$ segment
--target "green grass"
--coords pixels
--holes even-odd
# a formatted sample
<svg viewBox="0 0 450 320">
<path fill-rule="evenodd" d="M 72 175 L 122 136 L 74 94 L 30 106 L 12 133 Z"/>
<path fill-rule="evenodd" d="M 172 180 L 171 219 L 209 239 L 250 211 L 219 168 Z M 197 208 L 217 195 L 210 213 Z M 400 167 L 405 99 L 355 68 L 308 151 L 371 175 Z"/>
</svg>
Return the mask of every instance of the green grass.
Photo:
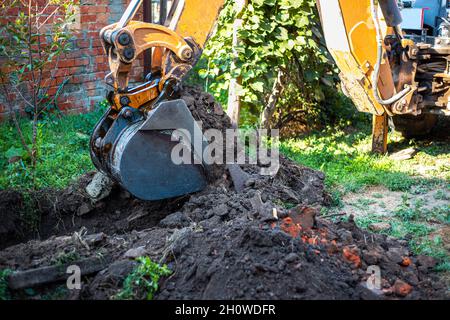
<svg viewBox="0 0 450 320">
<path fill-rule="evenodd" d="M 161 277 L 170 275 L 173 272 L 165 265 L 161 266 L 153 261 L 148 257 L 139 257 L 137 260 L 138 264 L 134 269 L 127 277 L 124 281 L 123 288 L 114 298 L 120 300 L 127 300 L 144 298 L 148 300 L 152 300 L 154 295 L 158 289 L 158 284 Z"/>
<path fill-rule="evenodd" d="M 25 156 L 19 161 L 14 163 L 7 163 L 12 155 L 24 154 L 16 129 L 10 121 L 0 124 L 0 189 L 16 189 L 27 190 L 32 189 L 55 188 L 59 189 L 64 188 L 81 175 L 93 169 L 89 153 L 89 142 L 91 131 L 105 110 L 105 105 L 101 104 L 96 107 L 94 112 L 83 114 L 58 117 L 54 115 L 43 119 L 39 124 L 39 158 L 36 168 L 34 183 L 31 175 L 29 159 Z M 31 141 L 31 120 L 21 118 L 20 122 L 27 142 Z"/>
</svg>

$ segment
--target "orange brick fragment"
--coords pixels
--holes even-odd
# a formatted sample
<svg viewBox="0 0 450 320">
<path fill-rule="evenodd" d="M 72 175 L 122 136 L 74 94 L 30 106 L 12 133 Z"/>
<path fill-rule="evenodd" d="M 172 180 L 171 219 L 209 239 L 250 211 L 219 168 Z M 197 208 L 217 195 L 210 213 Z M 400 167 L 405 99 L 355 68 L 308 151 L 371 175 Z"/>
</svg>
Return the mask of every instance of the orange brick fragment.
<svg viewBox="0 0 450 320">
<path fill-rule="evenodd" d="M 406 267 L 410 266 L 411 264 L 412 263 L 410 258 L 408 257 L 403 257 L 403 259 L 401 263 L 401 266 Z"/>
<path fill-rule="evenodd" d="M 361 266 L 361 258 L 359 257 L 357 248 L 351 248 L 347 246 L 343 248 L 343 255 L 346 261 L 353 264 L 356 268 L 362 267 Z"/>
</svg>

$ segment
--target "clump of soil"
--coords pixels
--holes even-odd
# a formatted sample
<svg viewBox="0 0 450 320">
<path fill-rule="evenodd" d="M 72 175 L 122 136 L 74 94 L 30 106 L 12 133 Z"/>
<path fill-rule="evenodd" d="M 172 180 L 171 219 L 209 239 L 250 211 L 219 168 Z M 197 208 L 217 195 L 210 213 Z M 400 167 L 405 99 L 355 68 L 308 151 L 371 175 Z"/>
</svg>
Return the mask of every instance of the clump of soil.
<svg viewBox="0 0 450 320">
<path fill-rule="evenodd" d="M 110 299 L 121 289 L 125 278 L 136 264 L 135 258 L 145 255 L 160 263 L 166 263 L 174 274 L 163 280 L 155 299 L 382 299 L 401 298 L 412 299 L 443 298 L 447 292 L 431 270 L 435 262 L 430 258 L 413 256 L 404 242 L 368 233 L 357 228 L 352 219 L 335 223 L 319 217 L 320 207 L 327 204 L 328 196 L 324 190 L 324 174 L 281 158 L 280 171 L 274 176 L 261 176 L 257 166 L 243 166 L 249 177 L 242 192 L 236 192 L 225 166 L 219 166 L 214 169 L 214 181 L 202 192 L 175 199 L 155 202 L 144 202 L 136 199 L 118 186 L 114 187 L 108 197 L 100 201 L 92 201 L 85 192 L 86 185 L 91 181 L 93 173 L 86 175 L 67 190 L 46 192 L 36 195 L 36 210 L 42 216 L 39 234 L 28 234 L 35 239 L 0 250 L 0 269 L 8 268 L 19 272 L 54 265 L 76 264 L 85 259 L 99 256 L 107 258 L 107 266 L 84 276 L 82 290 L 66 291 L 61 298 L 84 299 Z M 212 97 L 189 87 L 183 95 L 195 118 L 203 120 L 203 128 L 229 128 L 229 120 Z M 2 239 L 11 239 L 17 224 L 15 220 L 23 206 L 18 193 L 0 190 L 0 213 L 8 212 L 8 224 L 1 232 Z M 381 272 L 381 289 L 370 289 L 367 285 L 370 266 L 378 266 Z M 44 283 L 36 289 L 33 299 L 48 297 L 58 284 Z M 12 296 L 23 297 L 22 290 L 14 290 Z"/>
</svg>

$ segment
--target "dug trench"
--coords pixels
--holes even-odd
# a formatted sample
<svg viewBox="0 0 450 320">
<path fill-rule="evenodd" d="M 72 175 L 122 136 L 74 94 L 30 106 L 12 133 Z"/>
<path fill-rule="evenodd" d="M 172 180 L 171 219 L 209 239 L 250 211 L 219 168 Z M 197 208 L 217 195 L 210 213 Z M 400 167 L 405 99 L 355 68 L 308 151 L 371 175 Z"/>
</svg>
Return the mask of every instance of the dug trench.
<svg viewBox="0 0 450 320">
<path fill-rule="evenodd" d="M 85 188 L 100 175 L 93 173 L 87 174 L 63 191 L 44 190 L 28 195 L 26 202 L 23 194 L 12 190 L 0 191 L 0 210 L 2 222 L 0 226 L 0 270 L 8 269 L 14 272 L 6 279 L 11 298 L 44 299 L 62 287 L 58 298 L 71 299 L 111 299 L 122 289 L 124 280 L 137 264 L 136 257 L 147 256 L 156 262 L 167 265 L 172 274 L 162 279 L 154 299 L 448 299 L 446 287 L 433 270 L 436 261 L 426 256 L 413 256 L 405 241 L 363 231 L 356 226 L 351 216 L 336 220 L 320 216 L 320 207 L 328 205 L 329 197 L 324 189 L 324 173 L 297 165 L 282 157 L 279 172 L 274 176 L 260 176 L 258 166 L 247 165 L 241 168 L 249 175 L 242 191 L 236 192 L 229 173 L 223 165 L 214 167 L 211 184 L 202 192 L 176 199 L 153 202 L 144 202 L 136 199 L 115 184 L 94 201 Z M 183 97 L 196 119 L 202 120 L 204 129 L 213 128 L 223 130 L 230 126 L 229 119 L 212 97 L 192 88 L 186 88 Z M 82 265 L 82 290 L 65 290 L 65 267 L 69 265 Z M 35 232 L 26 232 L 21 221 L 28 210 L 40 216 Z M 375 269 L 380 271 L 380 286 L 369 285 Z M 136 298 L 145 297 L 145 292 L 136 292 Z"/>
</svg>

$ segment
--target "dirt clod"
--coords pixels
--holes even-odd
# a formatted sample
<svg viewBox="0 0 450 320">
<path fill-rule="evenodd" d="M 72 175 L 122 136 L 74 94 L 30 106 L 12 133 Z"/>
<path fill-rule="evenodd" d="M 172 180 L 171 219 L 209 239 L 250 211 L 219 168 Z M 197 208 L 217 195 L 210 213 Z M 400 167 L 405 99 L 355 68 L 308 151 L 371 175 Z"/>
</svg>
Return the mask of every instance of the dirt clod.
<svg viewBox="0 0 450 320">
<path fill-rule="evenodd" d="M 369 229 L 375 232 L 387 231 L 387 230 L 391 229 L 391 225 L 389 223 L 383 222 L 379 222 L 381 223 L 374 223 L 369 225 Z"/>
<path fill-rule="evenodd" d="M 395 281 L 393 288 L 394 293 L 398 296 L 401 297 L 405 297 L 409 295 L 413 290 L 412 286 L 405 282 L 399 279 Z"/>
</svg>

